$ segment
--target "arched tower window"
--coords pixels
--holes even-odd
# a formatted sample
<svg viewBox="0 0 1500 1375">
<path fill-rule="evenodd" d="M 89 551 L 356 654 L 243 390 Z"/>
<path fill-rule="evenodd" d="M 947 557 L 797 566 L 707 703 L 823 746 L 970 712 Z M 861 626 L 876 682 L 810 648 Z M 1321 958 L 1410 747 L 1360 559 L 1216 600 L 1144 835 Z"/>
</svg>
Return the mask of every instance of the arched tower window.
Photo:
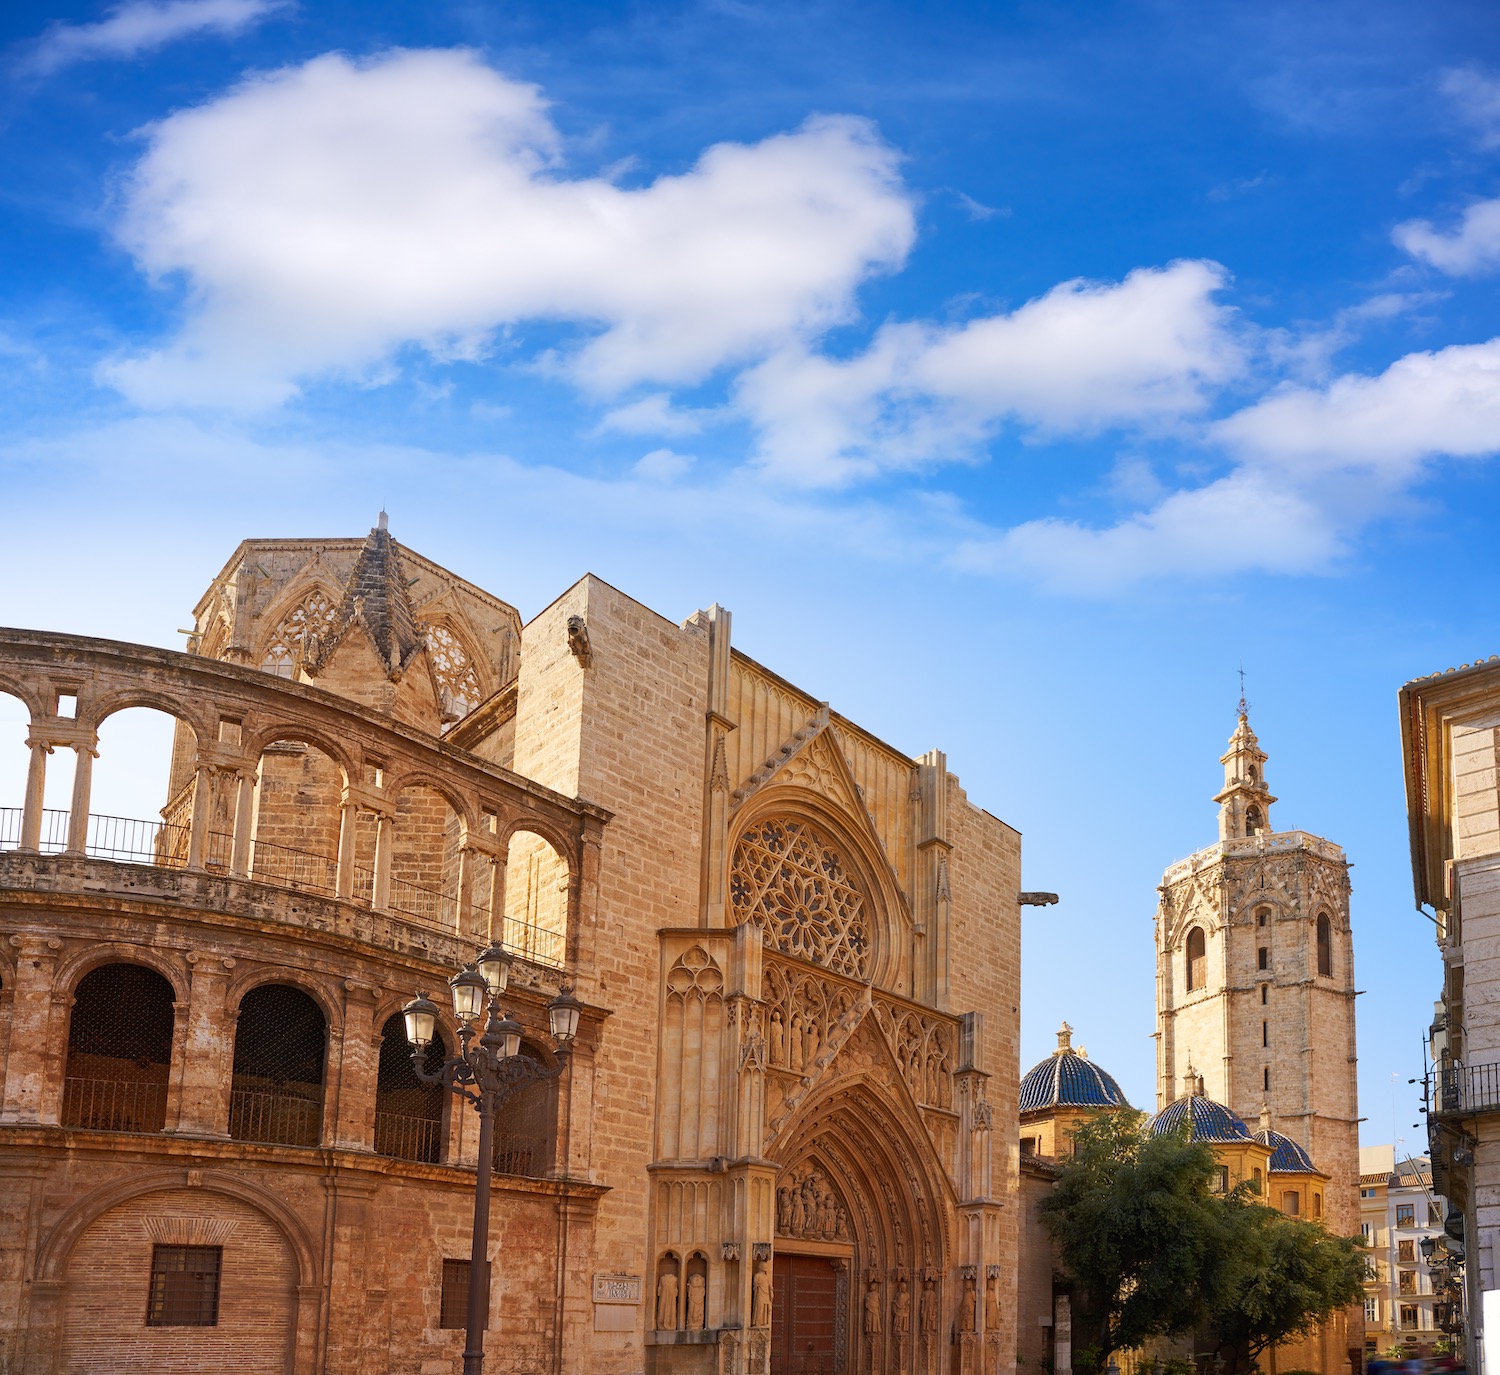
<svg viewBox="0 0 1500 1375">
<path fill-rule="evenodd" d="M 1189 992 L 1204 988 L 1207 978 L 1206 959 L 1206 938 L 1202 927 L 1195 926 L 1189 931 L 1186 942 L 1186 987 Z"/>
<path fill-rule="evenodd" d="M 270 637 L 262 657 L 261 670 L 286 678 L 294 678 L 297 665 L 306 649 L 308 638 L 326 634 L 332 627 L 336 612 L 335 602 L 321 588 L 314 588 L 290 611 L 284 616 Z"/>
<path fill-rule="evenodd" d="M 1255 806 L 1247 808 L 1245 821 L 1246 835 L 1251 836 L 1258 834 L 1264 827 L 1263 817 L 1259 808 Z"/>
<path fill-rule="evenodd" d="M 382 1028 L 374 1123 L 374 1148 L 377 1154 L 428 1163 L 438 1163 L 441 1158 L 443 1112 L 446 1092 L 441 1084 L 423 1085 L 415 1073 L 402 1015 L 398 1012 L 387 1018 Z M 441 1067 L 445 1052 L 441 1040 L 435 1037 L 424 1052 L 424 1070 L 434 1074 Z"/>
<path fill-rule="evenodd" d="M 763 928 L 766 944 L 855 978 L 866 977 L 871 953 L 869 903 L 835 842 L 812 823 L 802 818 L 782 817 L 764 820 L 747 830 L 736 845 L 731 874 L 731 899 L 736 922 L 754 921 Z"/>
<path fill-rule="evenodd" d="M 92 970 L 78 984 L 69 1031 L 62 1117 L 63 1126 L 109 1131 L 154 1132 L 163 1130 L 174 1026 L 174 991 L 169 981 L 153 969 L 119 962 Z"/>
<path fill-rule="evenodd" d="M 327 1030 L 325 1018 L 317 1003 L 305 992 L 289 985 L 269 984 L 252 989 L 242 1000 L 236 1028 L 231 1093 L 230 1134 L 233 1139 L 299 1146 L 319 1145 L 323 1104 Z"/>
<path fill-rule="evenodd" d="M 1333 971 L 1332 935 L 1329 916 L 1319 913 L 1316 925 L 1316 955 L 1318 976 L 1332 977 Z"/>
<path fill-rule="evenodd" d="M 473 657 L 459 636 L 446 626 L 433 622 L 426 622 L 422 624 L 433 674 L 442 698 L 441 704 L 445 720 L 456 721 L 466 715 L 478 705 L 481 695 L 480 685 Z"/>
</svg>

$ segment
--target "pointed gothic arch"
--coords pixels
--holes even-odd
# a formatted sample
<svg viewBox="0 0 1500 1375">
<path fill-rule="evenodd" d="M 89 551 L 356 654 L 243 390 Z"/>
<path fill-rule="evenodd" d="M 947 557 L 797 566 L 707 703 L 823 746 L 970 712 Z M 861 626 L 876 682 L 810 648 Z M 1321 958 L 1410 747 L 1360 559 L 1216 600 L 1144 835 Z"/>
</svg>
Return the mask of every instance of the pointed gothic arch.
<svg viewBox="0 0 1500 1375">
<path fill-rule="evenodd" d="M 294 678 L 302 657 L 309 647 L 309 637 L 325 636 L 331 629 L 342 597 L 341 592 L 321 580 L 305 580 L 299 576 L 283 593 L 260 620 L 270 628 L 262 637 L 252 662 L 263 670 L 287 678 Z"/>
</svg>

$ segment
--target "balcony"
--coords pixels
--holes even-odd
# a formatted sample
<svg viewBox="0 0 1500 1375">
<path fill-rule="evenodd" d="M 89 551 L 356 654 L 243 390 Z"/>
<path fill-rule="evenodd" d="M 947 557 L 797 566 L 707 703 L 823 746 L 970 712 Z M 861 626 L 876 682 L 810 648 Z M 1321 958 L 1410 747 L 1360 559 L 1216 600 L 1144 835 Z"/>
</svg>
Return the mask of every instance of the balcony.
<svg viewBox="0 0 1500 1375">
<path fill-rule="evenodd" d="M 1466 1066 L 1450 1063 L 1434 1070 L 1429 1083 L 1430 1094 L 1429 1111 L 1440 1118 L 1459 1118 L 1487 1112 L 1500 1112 L 1500 1064 Z"/>
</svg>

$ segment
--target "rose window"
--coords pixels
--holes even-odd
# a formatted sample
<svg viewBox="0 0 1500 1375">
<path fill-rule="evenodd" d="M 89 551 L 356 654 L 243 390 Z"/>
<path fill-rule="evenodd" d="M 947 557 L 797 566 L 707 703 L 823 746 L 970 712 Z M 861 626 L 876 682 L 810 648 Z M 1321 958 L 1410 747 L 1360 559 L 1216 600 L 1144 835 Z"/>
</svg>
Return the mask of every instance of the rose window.
<svg viewBox="0 0 1500 1375">
<path fill-rule="evenodd" d="M 781 818 L 763 821 L 746 832 L 736 846 L 730 881 L 731 901 L 736 921 L 760 924 L 767 945 L 859 979 L 866 975 L 870 949 L 867 902 L 831 840 L 806 820 Z"/>
</svg>

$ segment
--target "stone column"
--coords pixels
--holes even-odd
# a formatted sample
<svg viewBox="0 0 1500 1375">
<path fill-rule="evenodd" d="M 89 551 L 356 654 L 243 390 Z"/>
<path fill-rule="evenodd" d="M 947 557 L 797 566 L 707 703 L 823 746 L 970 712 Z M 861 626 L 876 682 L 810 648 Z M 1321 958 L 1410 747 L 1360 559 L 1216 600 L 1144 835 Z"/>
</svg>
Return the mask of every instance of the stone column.
<svg viewBox="0 0 1500 1375">
<path fill-rule="evenodd" d="M 491 857 L 488 931 L 478 933 L 490 942 L 503 942 L 506 898 L 507 856 L 497 853 Z"/>
<path fill-rule="evenodd" d="M 476 852 L 468 843 L 466 836 L 460 843 L 458 858 L 457 910 L 455 916 L 455 932 L 461 935 L 473 933 L 473 895 Z"/>
<path fill-rule="evenodd" d="M 247 769 L 238 772 L 233 830 L 231 872 L 233 877 L 243 879 L 249 875 L 254 826 L 255 789 L 257 782 L 256 771 Z"/>
<path fill-rule="evenodd" d="M 212 770 L 200 762 L 195 769 L 194 787 L 191 813 L 187 865 L 188 870 L 201 871 L 205 866 L 209 826 L 212 814 Z"/>
<path fill-rule="evenodd" d="M 377 820 L 375 866 L 372 888 L 372 909 L 383 913 L 388 910 L 389 902 L 394 831 L 394 821 L 392 816 L 384 812 L 379 812 Z"/>
<path fill-rule="evenodd" d="M 56 1123 L 66 1054 L 67 998 L 59 1000 L 54 982 L 61 939 L 20 933 L 9 938 L 17 953 L 11 1024 L 3 1093 L 0 1097 L 0 1123 Z"/>
<path fill-rule="evenodd" d="M 355 863 L 358 805 L 349 799 L 346 794 L 341 804 L 337 862 L 336 893 L 338 898 L 347 901 L 352 900 L 355 878 Z"/>
<path fill-rule="evenodd" d="M 81 744 L 74 747 L 76 757 L 66 853 L 70 855 L 85 855 L 87 848 L 87 836 L 90 808 L 92 762 L 97 756 L 97 748 Z"/>
<path fill-rule="evenodd" d="M 34 852 L 39 851 L 44 807 L 46 759 L 52 747 L 43 740 L 33 737 L 27 740 L 30 756 L 24 798 L 20 850 Z"/>
<path fill-rule="evenodd" d="M 178 1085 L 178 1115 L 172 1131 L 182 1134 L 228 1139 L 230 1089 L 232 1077 L 234 1024 L 227 1014 L 227 982 L 235 960 L 190 952 L 187 957 L 191 972 L 181 1062 L 174 1066 L 173 1077 Z"/>
</svg>

